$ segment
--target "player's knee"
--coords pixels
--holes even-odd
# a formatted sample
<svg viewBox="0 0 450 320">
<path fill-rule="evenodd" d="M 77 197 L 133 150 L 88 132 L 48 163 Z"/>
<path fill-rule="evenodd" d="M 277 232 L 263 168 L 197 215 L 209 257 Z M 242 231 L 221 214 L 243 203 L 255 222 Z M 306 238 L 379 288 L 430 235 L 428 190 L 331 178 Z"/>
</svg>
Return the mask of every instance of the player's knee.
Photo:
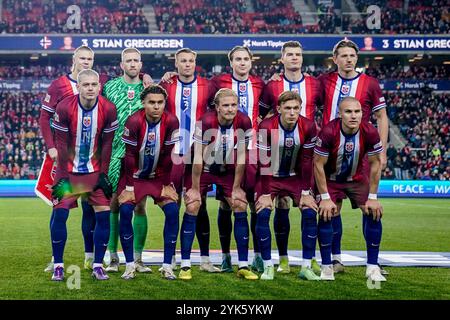
<svg viewBox="0 0 450 320">
<path fill-rule="evenodd" d="M 110 210 L 110 206 L 93 206 L 95 212 L 97 213 L 105 211 L 109 211 Z"/>
<path fill-rule="evenodd" d="M 239 201 L 238 203 L 234 205 L 234 211 L 237 212 L 246 212 L 247 210 L 247 205 L 244 203 Z"/>
<path fill-rule="evenodd" d="M 231 207 L 230 206 L 227 202 L 223 201 L 220 201 L 220 209 L 228 211 L 231 211 Z"/>
<path fill-rule="evenodd" d="M 186 211 L 190 213 L 192 215 L 197 216 L 199 211 L 200 207 L 201 204 L 197 201 L 195 202 L 190 204 L 186 206 Z"/>
</svg>

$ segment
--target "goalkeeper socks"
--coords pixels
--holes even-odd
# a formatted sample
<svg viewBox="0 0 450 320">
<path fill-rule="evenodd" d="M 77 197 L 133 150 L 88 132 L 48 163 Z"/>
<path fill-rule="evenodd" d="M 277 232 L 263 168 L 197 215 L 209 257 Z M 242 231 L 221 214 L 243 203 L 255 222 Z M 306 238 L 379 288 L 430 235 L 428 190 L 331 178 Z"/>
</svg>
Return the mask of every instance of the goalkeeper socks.
<svg viewBox="0 0 450 320">
<path fill-rule="evenodd" d="M 119 227 L 119 212 L 111 212 L 110 219 L 110 232 L 108 245 L 108 249 L 110 253 L 112 253 L 116 254 L 117 252 L 118 247 Z"/>
<path fill-rule="evenodd" d="M 332 253 L 333 255 L 337 255 L 341 254 L 341 240 L 343 231 L 341 215 L 336 216 L 332 218 L 333 237 L 332 240 Z"/>
<path fill-rule="evenodd" d="M 96 225 L 94 231 L 94 263 L 102 264 L 106 250 L 108 244 L 108 240 L 110 232 L 110 210 L 105 210 L 107 211 L 96 212 L 95 216 L 96 218 Z"/>
<path fill-rule="evenodd" d="M 210 231 L 210 223 L 208 213 L 206 207 L 206 202 L 202 202 L 202 204 L 198 213 L 196 225 L 196 233 L 200 249 L 200 256 L 209 256 Z"/>
<path fill-rule="evenodd" d="M 289 209 L 276 208 L 274 218 L 274 228 L 275 236 L 279 254 L 279 256 L 287 256 L 288 246 L 288 242 L 290 230 Z"/>
<path fill-rule="evenodd" d="M 94 253 L 94 247 L 93 234 L 95 226 L 95 212 L 92 206 L 86 201 L 81 201 L 82 207 L 82 232 L 84 241 L 85 253 Z"/>
<path fill-rule="evenodd" d="M 255 231 L 256 231 L 255 238 L 259 241 L 259 245 L 261 256 L 264 261 L 271 260 L 271 233 L 269 224 L 271 211 L 271 210 L 267 208 L 260 211 L 257 215 Z"/>
<path fill-rule="evenodd" d="M 246 262 L 248 266 L 248 254 L 249 232 L 249 227 L 247 217 L 247 212 L 234 212 L 235 219 L 234 224 L 234 235 L 237 247 L 238 254 L 238 258 L 239 262 Z"/>
<path fill-rule="evenodd" d="M 191 254 L 192 246 L 195 234 L 197 216 L 192 215 L 185 212 L 183 218 L 180 234 L 181 250 L 181 254 L 182 260 L 189 260 Z"/>
<path fill-rule="evenodd" d="M 139 258 L 142 254 L 145 244 L 147 235 L 148 225 L 147 220 L 147 216 L 146 214 L 142 215 L 135 214 L 134 217 L 133 223 L 134 239 L 134 244 L 135 260 Z"/>
<path fill-rule="evenodd" d="M 135 206 L 126 202 L 125 204 L 120 205 L 119 209 L 120 213 L 120 239 L 123 250 L 127 263 L 134 262 L 133 249 L 133 237 L 134 239 L 132 223 L 133 211 Z"/>
<path fill-rule="evenodd" d="M 322 265 L 330 265 L 332 264 L 331 257 L 331 244 L 333 235 L 332 222 L 330 221 L 325 222 L 324 220 L 320 219 L 319 218 L 318 229 L 318 237 L 319 243 L 322 262 Z"/>
<path fill-rule="evenodd" d="M 373 220 L 372 216 L 363 215 L 363 231 L 364 237 L 366 241 L 367 251 L 367 263 L 373 265 L 378 265 L 378 260 L 379 250 L 382 234 L 382 225 L 381 220 L 379 221 Z"/>
<path fill-rule="evenodd" d="M 222 253 L 228 253 L 230 252 L 230 248 L 232 228 L 232 221 L 231 217 L 232 211 L 230 210 L 226 210 L 219 207 L 218 214 L 218 225 L 219 235 L 222 251 Z"/>
<path fill-rule="evenodd" d="M 250 228 L 252 235 L 253 247 L 254 253 L 258 253 L 262 252 L 260 250 L 258 237 L 256 235 L 257 214 L 257 213 L 252 211 L 251 210 L 250 217 L 251 215 L 250 224 Z"/>
<path fill-rule="evenodd" d="M 54 260 L 54 263 L 63 263 L 63 257 L 64 249 L 67 238 L 67 228 L 66 224 L 69 214 L 69 209 L 58 208 L 53 210 L 53 221 L 51 227 L 51 232 L 52 248 Z"/>
<path fill-rule="evenodd" d="M 179 223 L 179 207 L 174 201 L 163 206 L 162 209 L 165 215 L 165 221 L 163 234 L 164 242 L 164 254 L 163 263 L 166 264 L 171 265 L 172 261 L 172 257 L 174 252 L 176 248 L 176 244 L 178 235 Z"/>
<path fill-rule="evenodd" d="M 308 208 L 301 210 L 302 218 L 302 224 L 301 222 L 302 228 L 302 255 L 303 259 L 311 260 L 314 255 L 316 245 L 317 231 L 317 224 L 316 213 L 313 209 Z"/>
</svg>

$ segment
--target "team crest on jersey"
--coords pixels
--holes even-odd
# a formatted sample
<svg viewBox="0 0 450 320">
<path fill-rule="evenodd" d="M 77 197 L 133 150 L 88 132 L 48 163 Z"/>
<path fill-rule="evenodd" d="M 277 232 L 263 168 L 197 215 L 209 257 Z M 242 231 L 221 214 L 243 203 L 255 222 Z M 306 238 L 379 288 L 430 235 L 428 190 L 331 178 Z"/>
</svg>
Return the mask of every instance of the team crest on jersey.
<svg viewBox="0 0 450 320">
<path fill-rule="evenodd" d="M 133 89 L 129 89 L 127 93 L 127 96 L 129 100 L 130 100 L 134 99 L 135 95 L 135 91 Z"/>
<path fill-rule="evenodd" d="M 239 83 L 239 91 L 242 92 L 246 92 L 247 88 L 247 85 L 244 83 Z"/>
<path fill-rule="evenodd" d="M 343 84 L 341 88 L 341 93 L 345 95 L 348 95 L 350 91 L 350 86 L 346 84 Z"/>
<path fill-rule="evenodd" d="M 185 97 L 189 97 L 191 94 L 191 88 L 187 87 L 183 88 L 183 96 Z"/>
<path fill-rule="evenodd" d="M 354 149 L 354 143 L 351 141 L 350 141 L 346 143 L 345 146 L 345 150 L 348 152 L 352 152 Z"/>
<path fill-rule="evenodd" d="M 296 87 L 294 87 L 294 89 L 293 87 L 291 91 L 295 93 L 299 94 L 299 89 Z"/>
<path fill-rule="evenodd" d="M 292 138 L 286 138 L 285 141 L 285 146 L 289 148 L 293 146 L 294 144 L 294 139 Z"/>
<path fill-rule="evenodd" d="M 129 136 L 130 133 L 128 128 L 126 127 L 124 127 L 124 136 Z"/>
<path fill-rule="evenodd" d="M 148 135 L 148 140 L 151 142 L 155 141 L 156 137 L 156 136 L 155 132 L 149 132 Z"/>
<path fill-rule="evenodd" d="M 91 117 L 87 116 L 85 117 L 83 117 L 83 124 L 85 127 L 89 127 L 91 124 Z"/>
<path fill-rule="evenodd" d="M 51 98 L 49 94 L 46 94 L 44 101 L 47 102 L 49 102 Z"/>
</svg>

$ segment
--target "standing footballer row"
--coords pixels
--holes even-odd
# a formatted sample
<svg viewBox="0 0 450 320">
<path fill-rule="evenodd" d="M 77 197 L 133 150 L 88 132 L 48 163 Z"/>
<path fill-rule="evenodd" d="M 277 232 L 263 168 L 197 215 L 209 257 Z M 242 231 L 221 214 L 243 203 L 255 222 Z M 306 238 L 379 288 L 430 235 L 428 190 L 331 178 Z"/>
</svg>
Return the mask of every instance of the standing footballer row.
<svg viewBox="0 0 450 320">
<path fill-rule="evenodd" d="M 335 45 L 332 56 L 338 70 L 316 78 L 302 73 L 302 46 L 296 41 L 285 42 L 281 51 L 284 73 L 271 78 L 266 85 L 261 78 L 250 75 L 253 55 L 247 47 L 236 46 L 228 54 L 233 73 L 220 75 L 208 80 L 195 74 L 197 53 L 187 48 L 180 49 L 175 55 L 176 72 L 166 73 L 159 85 L 150 84 L 152 78 L 141 73 L 142 66 L 141 53 L 131 47 L 121 52 L 123 76 L 107 81 L 102 88 L 103 77 L 92 70 L 94 52 L 84 45 L 74 51 L 72 73 L 53 82 L 43 102 L 40 123 L 50 158 L 58 164 L 53 189 L 53 208 L 50 223 L 53 259 L 45 271 L 53 271 L 52 281 L 64 280 L 63 254 L 67 235 L 66 223 L 70 209 L 77 206 L 77 198 L 81 196 L 83 212 L 82 228 L 85 245 L 85 268 L 92 269 L 92 276 L 100 281 L 108 279 L 107 272 L 119 272 L 118 238 L 123 248 L 126 265 L 122 278 L 131 280 L 139 272 L 153 272 L 141 260 L 147 233 L 146 199 L 150 195 L 164 213 L 164 262 L 159 270 L 165 279 L 176 279 L 175 249 L 179 237 L 181 244 L 181 263 L 178 279 L 192 279 L 190 256 L 195 234 L 199 242 L 201 259 L 200 270 L 207 272 L 233 272 L 230 249 L 233 232 L 238 254 L 238 276 L 250 280 L 272 280 L 275 272 L 271 256 L 270 214 L 274 208 L 274 232 L 280 260 L 276 272 L 289 273 L 288 244 L 290 229 L 289 214 L 291 201 L 301 212 L 302 249 L 303 261 L 299 277 L 308 280 L 334 280 L 334 273 L 344 272 L 340 247 L 342 234 L 341 208 L 343 199 L 349 198 L 353 207 L 363 211 L 363 232 L 367 246 L 367 277 L 374 281 L 386 281 L 385 272 L 377 263 L 382 230 L 382 207 L 377 199 L 378 182 L 386 160 L 384 148 L 387 142 L 388 126 L 384 99 L 376 79 L 356 71 L 358 47 L 346 38 Z M 214 184 L 219 205 L 218 226 L 223 259 L 220 267 L 214 266 L 209 259 L 210 225 L 205 197 Z M 253 240 L 254 258 L 250 266 L 248 260 L 250 232 Z M 103 260 L 107 246 L 111 257 L 110 264 L 104 269 Z M 315 253 L 317 238 L 319 243 L 322 265 L 317 264 Z M 320 127 L 313 119 L 320 108 L 324 117 Z M 183 197 L 186 210 L 179 226 L 179 211 Z M 372 112 L 376 115 L 378 131 L 370 122 Z M 250 225 L 246 214 L 250 207 Z"/>
</svg>

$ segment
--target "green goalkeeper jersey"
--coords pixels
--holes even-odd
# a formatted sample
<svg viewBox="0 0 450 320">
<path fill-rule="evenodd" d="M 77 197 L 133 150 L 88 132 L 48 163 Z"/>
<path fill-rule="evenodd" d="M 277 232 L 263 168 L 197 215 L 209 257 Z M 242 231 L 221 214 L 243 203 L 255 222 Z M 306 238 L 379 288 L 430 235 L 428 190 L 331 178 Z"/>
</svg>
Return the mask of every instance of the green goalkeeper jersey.
<svg viewBox="0 0 450 320">
<path fill-rule="evenodd" d="M 140 95 L 144 88 L 142 81 L 136 84 L 130 84 L 126 83 L 123 77 L 118 77 L 107 82 L 104 86 L 102 94 L 116 106 L 117 114 L 117 119 L 119 123 L 119 126 L 115 133 L 112 146 L 112 150 L 110 166 L 108 174 L 113 186 L 117 186 L 120 173 L 120 168 L 121 160 L 124 156 L 125 152 L 125 145 L 121 140 L 125 124 L 129 116 L 133 114 L 143 106 L 140 100 Z"/>
</svg>

